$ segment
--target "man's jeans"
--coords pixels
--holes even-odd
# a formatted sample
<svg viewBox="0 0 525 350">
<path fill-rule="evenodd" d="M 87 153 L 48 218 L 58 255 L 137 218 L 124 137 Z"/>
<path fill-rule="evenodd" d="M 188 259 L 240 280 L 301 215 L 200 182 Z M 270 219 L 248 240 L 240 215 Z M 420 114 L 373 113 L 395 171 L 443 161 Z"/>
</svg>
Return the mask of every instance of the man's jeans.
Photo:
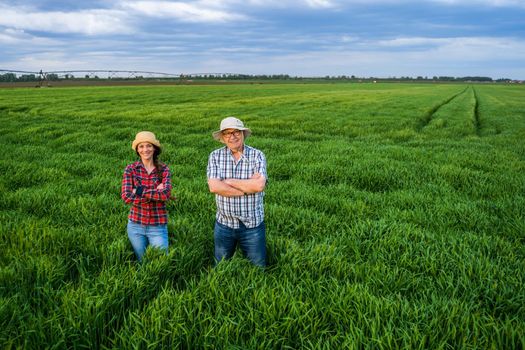
<svg viewBox="0 0 525 350">
<path fill-rule="evenodd" d="M 235 251 L 237 243 L 238 243 L 243 254 L 255 265 L 265 267 L 266 265 L 266 251 L 265 226 L 264 222 L 254 228 L 247 228 L 241 221 L 239 229 L 234 229 L 224 225 L 216 221 L 214 229 L 214 240 L 215 246 L 214 253 L 216 263 L 224 259 L 230 259 L 233 255 Z"/>
<path fill-rule="evenodd" d="M 167 225 L 142 225 L 128 220 L 127 230 L 129 239 L 132 245 L 134 251 L 139 261 L 141 261 L 148 245 L 168 251 L 168 230 Z"/>
</svg>

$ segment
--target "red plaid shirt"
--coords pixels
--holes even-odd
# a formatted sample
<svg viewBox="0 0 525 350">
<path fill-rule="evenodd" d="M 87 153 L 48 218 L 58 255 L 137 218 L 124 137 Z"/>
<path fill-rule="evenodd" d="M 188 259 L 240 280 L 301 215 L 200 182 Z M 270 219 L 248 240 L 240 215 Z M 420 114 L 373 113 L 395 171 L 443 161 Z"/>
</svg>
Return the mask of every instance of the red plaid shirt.
<svg viewBox="0 0 525 350">
<path fill-rule="evenodd" d="M 160 183 L 156 168 L 149 175 L 142 162 L 138 161 L 127 166 L 124 172 L 123 177 L 121 191 L 121 196 L 126 204 L 132 204 L 128 218 L 133 222 L 145 225 L 163 225 L 168 223 L 168 216 L 165 202 L 170 198 L 172 186 L 171 185 L 171 178 L 169 169 L 167 165 L 161 163 L 162 169 L 162 182 L 165 188 L 161 191 L 155 189 Z M 131 191 L 139 185 L 144 186 L 144 193 L 140 196 L 136 195 Z"/>
</svg>

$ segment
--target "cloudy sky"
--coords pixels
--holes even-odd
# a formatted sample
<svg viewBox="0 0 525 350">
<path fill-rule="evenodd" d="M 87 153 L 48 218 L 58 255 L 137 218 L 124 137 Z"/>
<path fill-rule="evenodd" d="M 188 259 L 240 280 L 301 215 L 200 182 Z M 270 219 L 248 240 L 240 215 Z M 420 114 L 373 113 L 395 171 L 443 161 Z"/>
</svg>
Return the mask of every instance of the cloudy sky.
<svg viewBox="0 0 525 350">
<path fill-rule="evenodd" d="M 488 76 L 494 78 L 525 79 L 525 0 L 196 0 L 192 1 L 146 0 L 0 0 L 0 69 L 39 71 L 100 69 L 105 70 L 140 70 L 180 74 L 201 73 L 286 74 L 294 76 L 354 75 L 361 77 L 442 76 Z"/>
</svg>

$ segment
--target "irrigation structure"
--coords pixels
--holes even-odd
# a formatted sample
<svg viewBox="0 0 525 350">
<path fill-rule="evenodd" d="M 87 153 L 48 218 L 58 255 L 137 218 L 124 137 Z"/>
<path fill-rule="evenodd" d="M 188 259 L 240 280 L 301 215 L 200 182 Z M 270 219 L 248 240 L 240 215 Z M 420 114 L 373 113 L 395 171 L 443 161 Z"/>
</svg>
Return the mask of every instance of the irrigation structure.
<svg viewBox="0 0 525 350">
<path fill-rule="evenodd" d="M 104 79 L 146 79 L 159 78 L 179 79 L 182 81 L 198 77 L 212 77 L 216 78 L 225 77 L 229 77 L 237 75 L 236 73 L 171 73 L 147 71 L 135 70 L 110 70 L 90 69 L 80 70 L 32 71 L 0 69 L 0 75 L 5 74 L 13 74 L 17 76 L 27 75 L 34 76 L 39 86 L 49 85 L 51 80 L 58 79 L 65 79 L 80 78 L 95 79 L 99 78 Z"/>
</svg>

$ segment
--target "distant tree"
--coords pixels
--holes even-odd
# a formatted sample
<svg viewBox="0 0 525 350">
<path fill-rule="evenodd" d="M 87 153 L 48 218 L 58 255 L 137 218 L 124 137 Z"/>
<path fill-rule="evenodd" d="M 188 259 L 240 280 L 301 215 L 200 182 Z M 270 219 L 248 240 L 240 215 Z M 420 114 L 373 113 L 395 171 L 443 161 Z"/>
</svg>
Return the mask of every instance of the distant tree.
<svg viewBox="0 0 525 350">
<path fill-rule="evenodd" d="M 23 82 L 35 81 L 37 80 L 35 75 L 33 74 L 30 74 L 26 75 L 22 75 L 16 80 Z"/>
<path fill-rule="evenodd" d="M 12 73 L 4 73 L 6 74 L 0 75 L 0 81 L 7 82 L 13 82 L 17 81 L 17 78 L 16 74 Z"/>
<path fill-rule="evenodd" d="M 468 76 L 466 77 L 458 78 L 458 80 L 463 81 L 469 81 L 486 82 L 491 82 L 492 80 L 493 79 L 489 77 L 475 76 Z"/>
</svg>

